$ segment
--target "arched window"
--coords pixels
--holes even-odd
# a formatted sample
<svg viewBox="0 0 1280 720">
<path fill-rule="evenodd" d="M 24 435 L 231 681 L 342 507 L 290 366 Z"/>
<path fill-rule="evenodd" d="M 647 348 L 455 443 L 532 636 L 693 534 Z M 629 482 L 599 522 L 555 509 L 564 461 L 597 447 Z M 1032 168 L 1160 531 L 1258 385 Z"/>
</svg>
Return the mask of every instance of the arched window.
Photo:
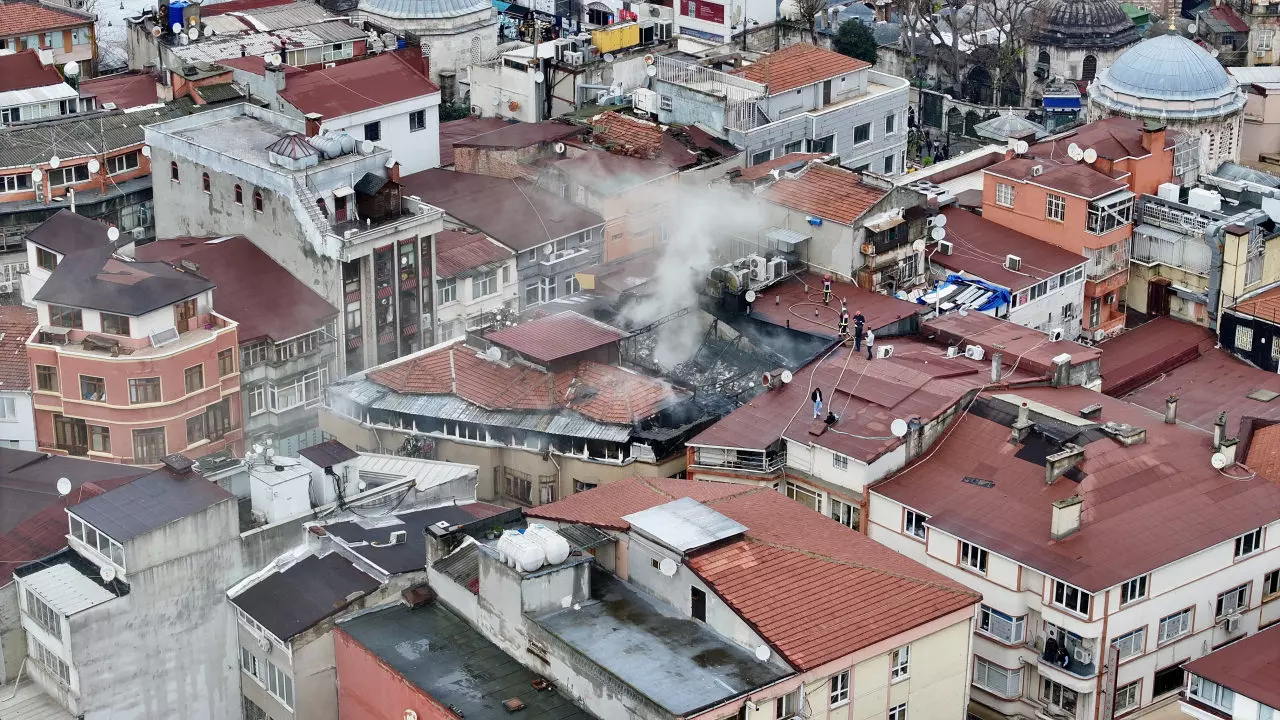
<svg viewBox="0 0 1280 720">
<path fill-rule="evenodd" d="M 236 184 L 234 187 L 234 202 L 239 205 L 243 205 L 243 192 L 242 188 L 240 184 Z"/>
<path fill-rule="evenodd" d="M 175 160 L 170 163 L 171 177 L 171 181 L 175 182 L 179 182 L 179 172 L 178 165 Z"/>
<path fill-rule="evenodd" d="M 1097 60 L 1095 56 L 1091 55 L 1088 55 L 1084 58 L 1081 75 L 1081 79 L 1088 81 L 1094 79 L 1097 69 Z"/>
<path fill-rule="evenodd" d="M 209 174 L 207 172 L 203 172 L 201 180 L 202 180 L 202 190 L 207 194 L 211 193 L 211 183 Z"/>
<path fill-rule="evenodd" d="M 1041 51 L 1038 56 L 1037 64 L 1046 66 L 1047 67 L 1050 63 L 1050 54 L 1046 51 Z"/>
<path fill-rule="evenodd" d="M 253 196 L 253 204 L 255 212 L 263 212 L 263 197 L 261 191 L 255 189 Z"/>
</svg>

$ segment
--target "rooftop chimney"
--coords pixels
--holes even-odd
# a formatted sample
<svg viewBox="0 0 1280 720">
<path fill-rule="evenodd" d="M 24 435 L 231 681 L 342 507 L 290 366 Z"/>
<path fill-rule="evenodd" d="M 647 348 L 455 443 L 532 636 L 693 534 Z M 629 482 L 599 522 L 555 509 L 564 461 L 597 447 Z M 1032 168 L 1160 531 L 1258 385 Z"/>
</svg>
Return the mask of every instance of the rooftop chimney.
<svg viewBox="0 0 1280 720">
<path fill-rule="evenodd" d="M 1163 151 L 1166 143 L 1166 126 L 1156 122 L 1148 120 L 1144 123 L 1141 140 L 1144 149 L 1151 153 Z"/>
<path fill-rule="evenodd" d="M 1226 411 L 1220 413 L 1214 424 L 1212 447 L 1216 451 L 1220 450 L 1222 442 L 1225 438 L 1226 422 Z"/>
<path fill-rule="evenodd" d="M 1166 407 L 1164 419 L 1164 422 L 1168 424 L 1176 424 L 1177 421 L 1176 416 L 1178 397 L 1175 395 L 1170 395 L 1166 400 Z"/>
<path fill-rule="evenodd" d="M 1237 438 L 1224 438 L 1221 443 L 1219 451 L 1226 457 L 1227 461 L 1226 467 L 1230 467 L 1236 463 L 1236 454 L 1238 443 Z"/>
<path fill-rule="evenodd" d="M 1081 522 L 1082 497 L 1075 495 L 1052 503 L 1051 530 L 1051 535 L 1054 540 L 1061 540 L 1073 534 L 1079 530 Z"/>
<path fill-rule="evenodd" d="M 1017 419 L 1012 428 L 1012 440 L 1015 442 L 1023 442 L 1029 433 L 1032 426 L 1033 425 L 1029 418 L 1029 410 L 1027 402 L 1022 402 L 1018 410 Z"/>
<path fill-rule="evenodd" d="M 323 115 L 314 112 L 305 114 L 305 133 L 307 137 L 316 137 L 320 132 L 321 123 L 323 119 Z"/>
<path fill-rule="evenodd" d="M 1046 484 L 1052 485 L 1056 479 L 1069 470 L 1084 459 L 1085 452 L 1084 448 L 1072 443 L 1066 443 L 1061 451 L 1046 456 Z"/>
<path fill-rule="evenodd" d="M 1070 384 L 1070 375 L 1071 355 L 1068 353 L 1062 353 L 1052 358 L 1053 369 L 1052 384 L 1053 387 L 1063 387 Z"/>
<path fill-rule="evenodd" d="M 992 352 L 991 375 L 991 382 L 996 383 L 1000 382 L 1002 374 L 1002 354 L 998 349 Z"/>
</svg>

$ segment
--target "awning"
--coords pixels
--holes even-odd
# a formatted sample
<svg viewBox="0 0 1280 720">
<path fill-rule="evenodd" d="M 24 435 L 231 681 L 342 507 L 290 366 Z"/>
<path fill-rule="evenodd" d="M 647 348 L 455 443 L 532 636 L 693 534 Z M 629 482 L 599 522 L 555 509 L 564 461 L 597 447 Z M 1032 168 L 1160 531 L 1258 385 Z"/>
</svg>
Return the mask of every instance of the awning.
<svg viewBox="0 0 1280 720">
<path fill-rule="evenodd" d="M 772 228 L 766 231 L 765 239 L 780 246 L 784 245 L 793 246 L 806 241 L 812 237 L 808 234 L 797 231 L 780 228 Z"/>
<path fill-rule="evenodd" d="M 864 227 L 874 232 L 882 232 L 902 224 L 905 220 L 902 216 L 903 209 L 899 208 L 878 214 L 868 219 L 864 223 Z"/>
<path fill-rule="evenodd" d="M 587 9 L 609 13 L 613 13 L 613 10 L 609 6 L 602 2 L 595 0 L 587 5 Z"/>
<path fill-rule="evenodd" d="M 1179 242 L 1183 240 L 1183 236 L 1173 231 L 1143 223 L 1138 225 L 1134 229 L 1134 233 L 1156 238 L 1170 242 Z"/>
<path fill-rule="evenodd" d="M 354 192 L 353 188 L 349 186 L 342 186 L 335 189 L 333 193 L 335 197 L 344 197 L 352 195 Z"/>
<path fill-rule="evenodd" d="M 1102 206 L 1110 206 L 1117 205 L 1130 200 L 1135 197 L 1134 192 L 1127 190 L 1123 190 L 1118 192 L 1111 194 L 1093 201 L 1091 203 Z"/>
<path fill-rule="evenodd" d="M 495 10 L 499 12 L 505 12 L 511 7 L 511 3 L 500 0 L 491 0 L 491 3 Z"/>
</svg>

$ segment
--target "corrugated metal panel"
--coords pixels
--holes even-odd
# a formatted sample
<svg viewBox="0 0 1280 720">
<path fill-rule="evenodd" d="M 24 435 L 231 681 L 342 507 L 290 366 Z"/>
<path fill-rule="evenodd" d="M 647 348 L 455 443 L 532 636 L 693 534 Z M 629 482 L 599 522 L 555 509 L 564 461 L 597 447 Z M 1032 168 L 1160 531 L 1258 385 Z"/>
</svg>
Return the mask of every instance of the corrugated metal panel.
<svg viewBox="0 0 1280 720">
<path fill-rule="evenodd" d="M 410 415 L 531 431 L 590 439 L 625 442 L 631 437 L 631 426 L 600 424 L 571 411 L 560 411 L 555 413 L 537 412 L 488 411 L 451 395 L 406 395 L 390 392 L 372 383 L 365 383 L 381 389 L 387 395 L 370 401 L 357 400 L 349 394 L 354 401 L 372 408 Z M 358 391 L 362 396 L 370 391 L 361 387 Z"/>
<path fill-rule="evenodd" d="M 593 549 L 613 542 L 613 537 L 599 529 L 588 525 L 580 524 L 564 525 L 555 531 L 566 539 L 574 550 L 584 551 Z"/>
<path fill-rule="evenodd" d="M 310 26 L 310 30 L 322 39 L 331 42 L 339 42 L 360 39 L 366 36 L 359 30 L 342 21 L 325 22 Z"/>
<path fill-rule="evenodd" d="M 79 93 L 66 84 L 35 87 L 0 93 L 0 106 L 6 107 L 48 102 L 79 97 Z M 23 110 L 23 115 L 27 116 L 27 111 Z"/>
<path fill-rule="evenodd" d="M 634 529 L 672 549 L 684 553 L 746 532 L 746 527 L 711 508 L 690 498 L 686 497 L 622 517 Z"/>
<path fill-rule="evenodd" d="M 390 478 L 413 478 L 417 487 L 423 490 L 453 481 L 469 477 L 477 472 L 477 467 L 470 465 L 439 462 L 421 459 L 362 453 L 353 463 L 358 468 L 360 473 L 371 473 Z"/>
<path fill-rule="evenodd" d="M 47 604 L 58 613 L 68 616 L 115 598 L 114 595 L 69 565 L 59 564 L 28 576 L 22 579 L 25 586 L 33 591 Z"/>
<path fill-rule="evenodd" d="M 417 0 L 361 0 L 358 7 L 361 11 L 389 18 L 418 19 L 452 18 L 483 11 L 493 7 L 488 0 L 435 0 L 430 3 L 424 3 Z"/>
</svg>

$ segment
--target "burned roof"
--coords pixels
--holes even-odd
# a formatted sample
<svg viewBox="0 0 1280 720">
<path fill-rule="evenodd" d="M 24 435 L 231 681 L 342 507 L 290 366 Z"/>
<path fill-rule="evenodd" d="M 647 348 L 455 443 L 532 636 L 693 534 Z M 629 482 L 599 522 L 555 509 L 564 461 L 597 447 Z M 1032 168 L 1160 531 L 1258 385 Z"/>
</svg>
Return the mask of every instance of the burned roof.
<svg viewBox="0 0 1280 720">
<path fill-rule="evenodd" d="M 358 453 L 343 444 L 335 438 L 331 438 L 320 443 L 300 450 L 299 454 L 321 468 L 327 468 L 360 456 Z"/>
<path fill-rule="evenodd" d="M 255 583 L 230 600 L 279 639 L 286 641 L 340 612 L 356 600 L 369 594 L 380 586 L 379 582 L 336 552 L 320 557 L 311 555 L 281 571 L 274 572 Z"/>
<path fill-rule="evenodd" d="M 951 254 L 931 253 L 930 261 L 952 271 L 994 283 L 1015 292 L 1035 285 L 1042 281 L 1068 271 L 1087 262 L 1083 256 L 1011 229 L 973 213 L 957 208 L 946 208 L 942 213 L 947 219 L 947 238 L 952 244 Z M 1005 257 L 1012 254 L 1022 259 L 1018 272 L 1007 269 Z"/>
<path fill-rule="evenodd" d="M 70 507 L 71 512 L 113 539 L 122 543 L 225 502 L 234 502 L 235 496 L 215 483 L 194 472 L 175 474 L 164 467 L 150 472 L 126 484 Z"/>
<path fill-rule="evenodd" d="M 760 197 L 785 207 L 830 221 L 851 226 L 873 206 L 888 194 L 887 190 L 863 183 L 860 174 L 841 168 L 834 167 L 818 162 L 811 162 L 794 177 L 786 176 L 770 184 L 760 193 Z"/>
<path fill-rule="evenodd" d="M 511 349 L 534 361 L 546 363 L 567 358 L 607 345 L 614 344 L 627 336 L 623 331 L 572 311 L 566 311 L 487 333 L 484 338 L 492 343 Z"/>
<path fill-rule="evenodd" d="M 626 156 L 588 147 L 575 157 L 554 161 L 552 166 L 579 184 L 589 188 L 591 192 L 606 196 L 615 195 L 660 178 L 673 175 L 677 172 L 671 167 L 659 161 Z"/>
</svg>

